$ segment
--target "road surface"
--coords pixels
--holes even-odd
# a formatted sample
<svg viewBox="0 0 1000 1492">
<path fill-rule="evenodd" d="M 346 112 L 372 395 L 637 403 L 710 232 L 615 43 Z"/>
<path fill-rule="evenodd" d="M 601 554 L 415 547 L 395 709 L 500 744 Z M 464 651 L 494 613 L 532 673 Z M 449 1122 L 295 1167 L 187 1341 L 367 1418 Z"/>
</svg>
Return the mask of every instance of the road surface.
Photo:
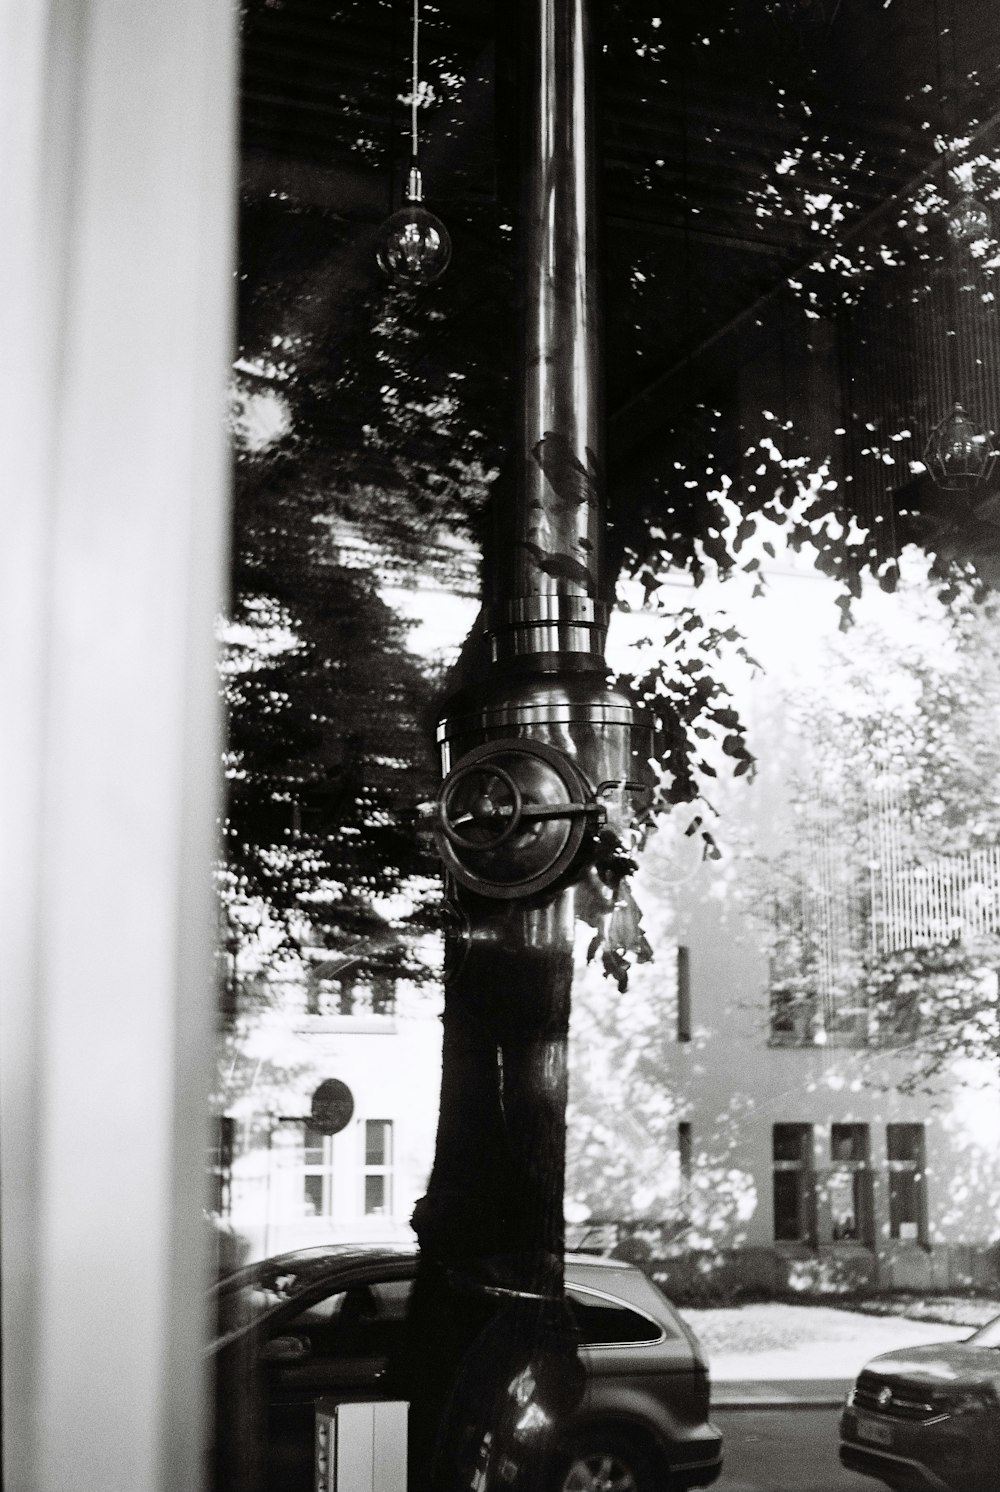
<svg viewBox="0 0 1000 1492">
<path fill-rule="evenodd" d="M 721 1407 L 713 1409 L 712 1417 L 724 1435 L 725 1468 L 715 1487 L 718 1492 L 879 1492 L 880 1483 L 841 1468 L 837 1455 L 839 1409 L 825 1408 L 728 1409 Z"/>
</svg>

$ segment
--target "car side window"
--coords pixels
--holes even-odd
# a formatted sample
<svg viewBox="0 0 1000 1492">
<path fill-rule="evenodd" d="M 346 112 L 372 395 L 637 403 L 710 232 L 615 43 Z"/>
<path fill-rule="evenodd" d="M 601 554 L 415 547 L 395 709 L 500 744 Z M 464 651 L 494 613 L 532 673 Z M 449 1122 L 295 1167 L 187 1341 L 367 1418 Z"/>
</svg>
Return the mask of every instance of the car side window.
<svg viewBox="0 0 1000 1492">
<path fill-rule="evenodd" d="M 312 1304 L 297 1315 L 287 1329 L 295 1332 L 317 1327 L 330 1327 L 340 1314 L 347 1292 L 339 1291 Z"/>
<path fill-rule="evenodd" d="M 312 1356 L 383 1356 L 394 1344 L 405 1316 L 412 1285 L 411 1279 L 353 1286 L 316 1301 L 282 1324 L 281 1333 L 307 1338 Z"/>
<path fill-rule="evenodd" d="M 659 1341 L 667 1332 L 665 1328 L 621 1303 L 596 1295 L 569 1288 L 567 1292 L 575 1322 L 580 1332 L 582 1344 L 588 1346 Z"/>
<path fill-rule="evenodd" d="M 384 1321 L 402 1321 L 406 1316 L 414 1285 L 413 1279 L 381 1281 L 370 1286 L 376 1305 L 378 1318 Z"/>
</svg>

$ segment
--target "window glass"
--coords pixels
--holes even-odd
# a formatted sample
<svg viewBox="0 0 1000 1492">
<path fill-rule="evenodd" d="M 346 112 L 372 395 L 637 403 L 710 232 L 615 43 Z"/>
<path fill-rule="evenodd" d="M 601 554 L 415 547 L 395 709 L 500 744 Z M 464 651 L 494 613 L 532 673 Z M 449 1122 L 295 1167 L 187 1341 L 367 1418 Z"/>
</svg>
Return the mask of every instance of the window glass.
<svg viewBox="0 0 1000 1492">
<path fill-rule="evenodd" d="M 774 1178 L 774 1236 L 777 1241 L 798 1241 L 804 1237 L 802 1222 L 802 1194 L 801 1175 L 796 1172 L 777 1172 Z"/>
<path fill-rule="evenodd" d="M 813 1041 L 816 1017 L 816 1003 L 813 994 L 802 990 L 777 987 L 770 990 L 770 1040 L 773 1045 L 806 1045 Z"/>
<path fill-rule="evenodd" d="M 864 1124 L 833 1124 L 831 1130 L 831 1157 L 834 1162 L 845 1162 L 866 1163 L 868 1158 L 868 1126 Z"/>
<path fill-rule="evenodd" d="M 918 1184 L 913 1172 L 890 1172 L 890 1232 L 892 1237 L 905 1240 L 912 1240 L 919 1237 L 919 1228 Z"/>
<path fill-rule="evenodd" d="M 316 1215 L 322 1215 L 324 1211 L 324 1177 L 307 1173 L 304 1178 L 304 1198 L 306 1212 Z"/>
<path fill-rule="evenodd" d="M 333 1181 L 333 1137 L 322 1133 L 306 1122 L 302 1127 L 303 1161 L 302 1184 L 302 1209 L 305 1215 L 328 1217 L 334 1212 Z"/>
<path fill-rule="evenodd" d="M 832 1166 L 826 1177 L 825 1188 L 830 1215 L 830 1240 L 834 1242 L 861 1242 L 871 1246 L 873 1242 L 873 1203 L 868 1162 L 870 1146 L 868 1125 L 855 1123 L 836 1123 L 831 1126 L 831 1142 L 830 1149 Z"/>
<path fill-rule="evenodd" d="M 304 1127 L 304 1157 L 306 1165 L 320 1165 L 323 1161 L 323 1144 L 325 1136 L 307 1123 Z"/>
<path fill-rule="evenodd" d="M 677 1041 L 682 1042 L 690 1041 L 692 1032 L 691 983 L 691 972 L 690 949 L 682 945 L 677 947 Z"/>
<path fill-rule="evenodd" d="M 811 1126 L 787 1123 L 781 1123 L 773 1125 L 773 1156 L 775 1161 L 802 1163 L 806 1144 L 811 1138 Z"/>
<path fill-rule="evenodd" d="M 923 1139 L 923 1125 L 912 1123 L 895 1123 L 887 1125 L 887 1152 L 889 1161 L 919 1163 Z"/>
<path fill-rule="evenodd" d="M 649 1319 L 621 1304 L 604 1298 L 569 1289 L 567 1295 L 571 1304 L 573 1316 L 584 1345 L 594 1345 L 658 1341 L 664 1334 L 663 1328 Z"/>
<path fill-rule="evenodd" d="M 773 1223 L 775 1240 L 782 1242 L 807 1242 L 813 1239 L 815 1191 L 812 1167 L 812 1125 L 798 1123 L 780 1123 L 774 1125 L 772 1135 L 773 1159 Z"/>
<path fill-rule="evenodd" d="M 692 1127 L 690 1121 L 681 1121 L 678 1125 L 678 1143 L 679 1165 L 682 1180 L 686 1183 L 691 1181 L 693 1153 Z"/>
<path fill-rule="evenodd" d="M 375 1284 L 370 1287 L 377 1304 L 379 1316 L 383 1319 L 401 1319 L 405 1318 L 414 1283 L 412 1279 L 385 1281 Z"/>
<path fill-rule="evenodd" d="M 833 1241 L 858 1241 L 861 1237 L 861 1213 L 860 1176 L 858 1172 L 846 1170 L 834 1170 L 829 1176 L 827 1189 L 831 1213 L 831 1235 Z"/>
<path fill-rule="evenodd" d="M 365 1167 L 363 1201 L 365 1215 L 390 1214 L 392 1209 L 393 1122 L 386 1120 L 367 1120 L 365 1126 Z"/>
<path fill-rule="evenodd" d="M 890 1223 L 890 1236 L 901 1241 L 926 1242 L 926 1217 L 924 1154 L 924 1125 L 912 1123 L 898 1123 L 887 1125 L 887 1143 Z"/>
<path fill-rule="evenodd" d="M 283 1321 L 279 1329 L 281 1335 L 289 1334 L 307 1336 L 312 1353 L 382 1355 L 392 1348 L 404 1321 L 413 1283 L 408 1279 L 353 1286 L 344 1291 L 339 1291 L 311 1304 L 290 1320 Z"/>
<path fill-rule="evenodd" d="M 331 1325 L 339 1314 L 343 1306 L 346 1292 L 338 1291 L 313 1303 L 293 1318 L 291 1322 L 283 1324 L 282 1330 L 294 1332 L 298 1329 L 316 1325 Z"/>
<path fill-rule="evenodd" d="M 391 1139 L 391 1124 L 385 1121 L 369 1120 L 366 1124 L 366 1164 L 370 1166 L 383 1166 L 389 1163 L 389 1154 Z"/>
</svg>

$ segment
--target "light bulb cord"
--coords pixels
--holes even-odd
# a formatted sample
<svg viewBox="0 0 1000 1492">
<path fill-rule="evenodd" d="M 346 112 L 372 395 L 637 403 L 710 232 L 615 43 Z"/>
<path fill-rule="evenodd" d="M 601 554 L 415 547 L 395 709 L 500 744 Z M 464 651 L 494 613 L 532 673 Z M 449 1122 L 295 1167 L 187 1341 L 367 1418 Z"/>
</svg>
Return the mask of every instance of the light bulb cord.
<svg viewBox="0 0 1000 1492">
<path fill-rule="evenodd" d="M 419 83 L 419 0 L 413 0 L 412 31 L 412 67 L 411 90 L 411 165 L 416 167 L 418 159 L 418 105 Z"/>
</svg>

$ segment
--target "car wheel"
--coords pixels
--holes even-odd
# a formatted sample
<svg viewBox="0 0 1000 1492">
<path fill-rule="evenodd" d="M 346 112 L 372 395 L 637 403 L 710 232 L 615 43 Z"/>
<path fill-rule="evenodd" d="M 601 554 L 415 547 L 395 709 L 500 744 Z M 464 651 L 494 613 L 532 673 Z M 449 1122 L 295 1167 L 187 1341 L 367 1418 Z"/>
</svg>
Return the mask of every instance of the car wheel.
<svg viewBox="0 0 1000 1492">
<path fill-rule="evenodd" d="M 613 1434 L 596 1432 L 576 1440 L 564 1460 L 554 1485 L 554 1492 L 656 1492 L 651 1463 L 646 1453 L 625 1437 Z"/>
</svg>

